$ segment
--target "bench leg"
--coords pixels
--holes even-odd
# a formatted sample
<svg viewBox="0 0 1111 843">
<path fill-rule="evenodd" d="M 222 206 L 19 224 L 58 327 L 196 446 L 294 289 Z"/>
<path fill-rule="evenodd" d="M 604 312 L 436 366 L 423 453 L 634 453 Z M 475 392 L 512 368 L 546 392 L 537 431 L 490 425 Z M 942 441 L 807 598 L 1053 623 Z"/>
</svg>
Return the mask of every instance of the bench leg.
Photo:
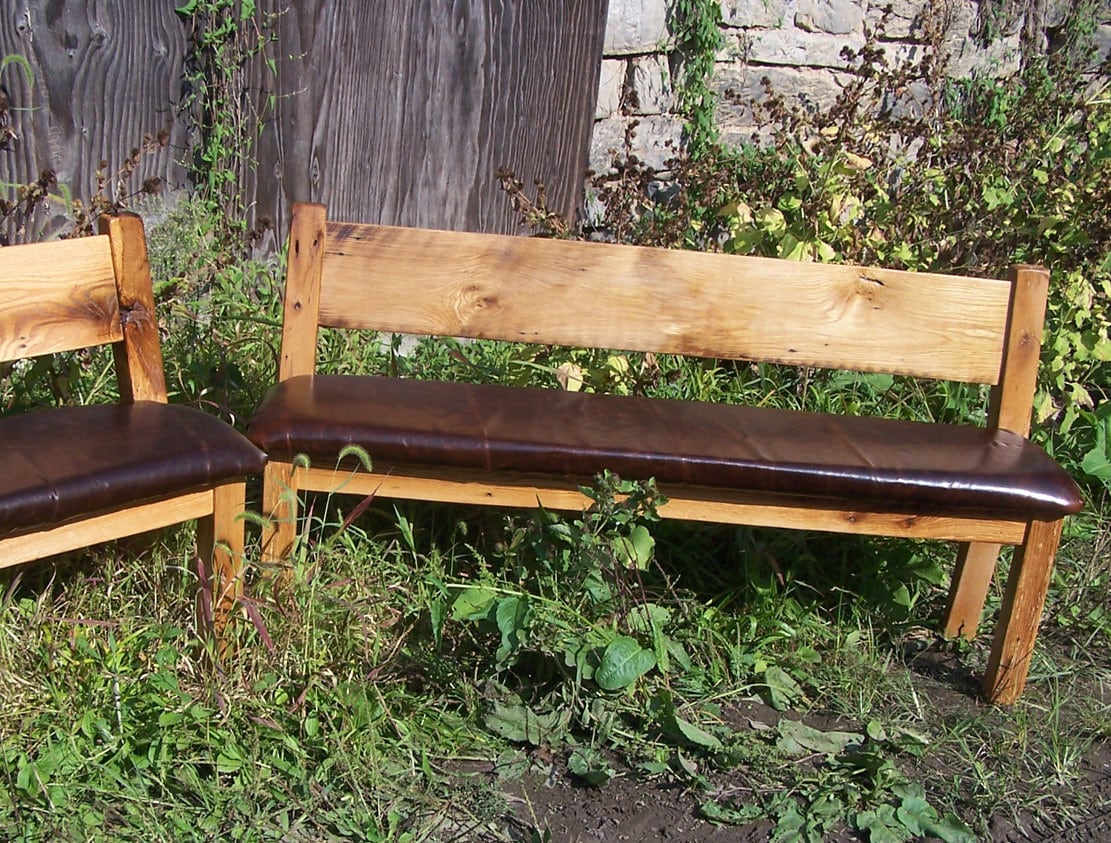
<svg viewBox="0 0 1111 843">
<path fill-rule="evenodd" d="M 984 696 L 993 703 L 1010 704 L 1017 700 L 1025 685 L 1063 523 L 1060 519 L 1052 522 L 1032 521 L 1028 526 L 1024 545 L 1016 547 L 983 685 Z"/>
<path fill-rule="evenodd" d="M 297 509 L 297 487 L 293 464 L 271 460 L 264 468 L 263 511 L 267 521 L 262 531 L 262 546 L 261 555 L 262 563 L 269 568 L 282 570 L 279 585 L 289 578 L 289 558 L 292 551 L 296 535 Z"/>
<path fill-rule="evenodd" d="M 242 517 L 245 507 L 245 482 L 235 482 L 213 488 L 213 515 L 198 520 L 197 537 L 198 555 L 209 568 L 212 594 L 212 628 L 221 657 L 226 654 L 227 642 L 225 636 L 228 621 L 243 590 L 244 524 Z M 203 615 L 203 607 L 199 607 L 199 625 L 202 629 L 208 620 Z"/>
<path fill-rule="evenodd" d="M 982 615 L 984 605 L 1001 548 L 999 544 L 977 542 L 960 544 L 943 623 L 943 633 L 948 637 L 962 637 L 970 640 L 975 637 Z"/>
</svg>

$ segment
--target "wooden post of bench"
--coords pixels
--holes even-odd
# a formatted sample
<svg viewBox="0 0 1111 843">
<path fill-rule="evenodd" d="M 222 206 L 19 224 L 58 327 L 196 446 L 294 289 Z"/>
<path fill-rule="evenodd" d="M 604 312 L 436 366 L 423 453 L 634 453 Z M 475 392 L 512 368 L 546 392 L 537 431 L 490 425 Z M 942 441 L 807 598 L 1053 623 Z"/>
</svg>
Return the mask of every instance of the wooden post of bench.
<svg viewBox="0 0 1111 843">
<path fill-rule="evenodd" d="M 315 370 L 318 333 L 321 279 L 326 238 L 326 207 L 320 204 L 303 203 L 295 205 L 290 228 L 287 276 L 284 304 L 283 331 L 279 375 L 280 382 L 299 375 L 312 375 Z M 290 556 L 296 536 L 297 506 L 297 487 L 294 469 L 290 464 L 276 461 L 268 464 L 265 470 L 263 513 L 270 521 L 262 535 L 262 561 L 264 565 L 286 567 L 285 579 L 289 574 Z"/>
<path fill-rule="evenodd" d="M 1012 266 L 1009 275 L 1012 291 L 1006 338 L 999 381 L 991 390 L 987 423 L 988 427 L 1004 429 L 1028 438 L 1038 370 L 1048 288 L 1049 272 L 1039 266 Z M 943 624 L 944 634 L 951 637 L 975 638 L 1001 548 L 1000 544 L 982 543 L 961 543 L 959 550 Z"/>
<path fill-rule="evenodd" d="M 150 276 L 150 266 L 142 220 L 137 215 L 101 216 L 98 222 L 99 233 L 108 235 L 114 267 L 124 341 L 113 346 L 119 393 L 123 402 L 151 401 L 168 402 L 160 341 Z"/>
<path fill-rule="evenodd" d="M 1017 701 L 1026 683 L 1042 611 L 1051 579 L 1053 564 L 1064 520 L 1031 522 L 1024 544 L 1015 549 L 1002 606 L 984 679 L 983 692 L 986 698 L 999 704 L 1011 704 Z"/>
</svg>

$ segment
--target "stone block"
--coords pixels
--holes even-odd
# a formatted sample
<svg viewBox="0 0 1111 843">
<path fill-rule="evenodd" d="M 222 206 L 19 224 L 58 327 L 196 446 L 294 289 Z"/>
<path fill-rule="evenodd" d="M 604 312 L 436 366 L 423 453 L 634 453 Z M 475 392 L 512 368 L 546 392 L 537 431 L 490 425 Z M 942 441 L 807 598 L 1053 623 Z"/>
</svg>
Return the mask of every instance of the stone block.
<svg viewBox="0 0 1111 843">
<path fill-rule="evenodd" d="M 624 158 L 624 145 L 627 120 L 618 116 L 602 119 L 595 122 L 591 142 L 589 162 L 589 169 L 598 174 L 616 173 L 612 165 L 615 157 Z"/>
<path fill-rule="evenodd" d="M 635 114 L 646 115 L 657 115 L 671 110 L 676 106 L 670 69 L 666 55 L 660 54 L 651 54 L 632 59 L 632 90 L 627 109 Z"/>
<path fill-rule="evenodd" d="M 763 78 L 767 78 L 774 93 L 784 98 L 788 105 L 798 105 L 811 112 L 829 109 L 836 100 L 848 75 L 828 69 L 775 67 L 747 67 L 718 73 L 713 86 L 718 96 L 716 119 L 724 135 L 736 134 L 753 126 L 755 122 L 754 106 L 766 98 Z"/>
<path fill-rule="evenodd" d="M 721 7 L 723 21 L 726 26 L 749 28 L 778 28 L 788 21 L 788 0 L 722 0 Z"/>
<path fill-rule="evenodd" d="M 1111 57 L 1111 24 L 1105 24 L 1098 27 L 1094 35 L 1094 40 L 1096 53 L 1093 59 L 1093 67 L 1098 67 L 1099 64 Z"/>
<path fill-rule="evenodd" d="M 1073 4 L 1070 0 L 1048 0 L 1046 7 L 1046 14 L 1045 25 L 1050 28 L 1060 27 L 1063 24 Z"/>
<path fill-rule="evenodd" d="M 668 40 L 668 3 L 664 0 L 609 0 L 608 13 L 604 52 L 606 56 L 625 55 L 657 51 Z"/>
<path fill-rule="evenodd" d="M 603 59 L 601 64 L 598 95 L 594 119 L 599 120 L 612 116 L 620 111 L 628 66 L 627 61 L 622 59 Z"/>
<path fill-rule="evenodd" d="M 859 3 L 848 0 L 798 0 L 795 12 L 795 25 L 806 32 L 818 32 L 830 34 L 846 34 L 862 32 L 864 17 L 864 7 Z"/>
<path fill-rule="evenodd" d="M 892 10 L 882 34 L 889 39 L 905 39 L 922 35 L 922 16 L 930 6 L 930 0 L 889 0 Z M 866 17 L 867 24 L 874 31 L 878 29 L 884 8 L 889 3 L 879 2 L 868 6 Z"/>
<path fill-rule="evenodd" d="M 858 51 L 864 44 L 863 34 L 833 35 L 805 32 L 795 29 L 785 30 L 771 30 L 754 34 L 749 44 L 748 59 L 753 63 L 805 67 L 845 68 L 849 64 L 841 55 L 842 49 L 847 46 Z"/>
<path fill-rule="evenodd" d="M 590 167 L 595 173 L 603 174 L 613 171 L 613 159 L 623 160 L 630 154 L 655 171 L 666 171 L 666 162 L 678 154 L 682 135 L 683 123 L 679 118 L 670 116 L 646 116 L 639 118 L 611 118 L 596 122 L 591 145 Z M 635 122 L 630 148 L 626 149 L 626 132 L 629 126 Z"/>
<path fill-rule="evenodd" d="M 1021 65 L 1021 51 L 1020 34 L 1015 34 L 993 42 L 986 47 L 979 47 L 972 40 L 952 38 L 945 46 L 950 55 L 949 75 L 955 78 L 966 78 L 974 76 L 1004 77 L 1017 73 Z"/>
</svg>

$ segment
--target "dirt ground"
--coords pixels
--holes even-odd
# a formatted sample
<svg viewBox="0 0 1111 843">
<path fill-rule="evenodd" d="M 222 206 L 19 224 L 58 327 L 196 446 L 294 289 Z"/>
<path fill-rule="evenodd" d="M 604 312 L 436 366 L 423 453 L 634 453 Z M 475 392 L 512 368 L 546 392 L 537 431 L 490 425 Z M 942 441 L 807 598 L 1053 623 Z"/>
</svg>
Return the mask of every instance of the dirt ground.
<svg viewBox="0 0 1111 843">
<path fill-rule="evenodd" d="M 617 775 L 602 788 L 583 786 L 559 760 L 547 764 L 545 758 L 523 778 L 503 785 L 515 818 L 508 830 L 512 838 L 531 843 L 590 843 L 597 841 L 624 841 L 682 843 L 697 841 L 730 841 L 744 843 L 769 840 L 774 827 L 768 821 L 743 827 L 714 825 L 698 816 L 699 794 L 676 784 L 646 778 L 616 762 Z M 991 843 L 1082 843 L 1111 841 L 1111 810 L 1099 810 L 1061 821 L 1010 811 L 990 819 Z M 922 664 L 916 688 L 933 706 L 974 708 L 984 705 L 977 699 L 973 680 L 941 657 L 933 664 Z M 1111 740 L 1098 740 L 1084 762 L 1074 796 L 1066 801 L 1077 805 L 1111 806 Z M 752 722 L 775 723 L 783 715 L 754 700 L 740 703 L 729 712 L 728 720 L 739 729 Z M 743 784 L 741 772 L 712 777 L 715 785 L 725 788 Z M 840 724 L 827 718 L 806 719 L 819 729 L 859 728 L 858 724 Z M 867 840 L 867 835 L 846 832 L 826 839 L 834 842 Z M 933 770 L 929 773 L 951 779 L 968 771 Z M 534 835 L 536 828 L 551 835 L 539 841 Z"/>
<path fill-rule="evenodd" d="M 774 827 L 770 822 L 741 827 L 715 825 L 697 816 L 697 796 L 674 785 L 663 786 L 640 780 L 628 770 L 601 788 L 584 787 L 565 773 L 545 778 L 542 774 L 532 774 L 509 794 L 515 805 L 518 829 L 547 829 L 552 843 L 593 843 L 597 841 L 666 841 L 670 843 L 693 843 L 697 841 L 732 841 L 736 843 L 768 842 Z M 1111 816 L 1103 813 L 1063 827 L 1046 826 L 1027 815 L 1016 821 L 1006 816 L 996 816 L 990 823 L 992 843 L 1104 843 L 1111 840 Z M 1087 760 L 1080 788 L 1088 790 L 1093 801 L 1111 802 L 1111 750 L 1105 742 L 1097 756 Z M 826 839 L 834 842 L 867 840 L 866 836 L 846 832 Z"/>
</svg>

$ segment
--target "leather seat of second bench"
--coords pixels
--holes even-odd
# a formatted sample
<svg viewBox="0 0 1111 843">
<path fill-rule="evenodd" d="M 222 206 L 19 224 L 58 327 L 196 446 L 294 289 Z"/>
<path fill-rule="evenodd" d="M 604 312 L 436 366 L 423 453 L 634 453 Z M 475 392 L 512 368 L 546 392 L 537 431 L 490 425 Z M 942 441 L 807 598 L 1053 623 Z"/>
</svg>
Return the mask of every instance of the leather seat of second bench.
<svg viewBox="0 0 1111 843">
<path fill-rule="evenodd" d="M 53 408 L 0 418 L 0 536 L 24 529 L 55 524 L 127 505 L 243 478 L 261 472 L 266 460 L 265 454 L 223 421 L 194 408 L 148 401 L 124 405 L 102 405 Z"/>
<path fill-rule="evenodd" d="M 370 376 L 309 375 L 287 379 L 271 389 L 250 423 L 248 437 L 273 457 L 288 459 L 298 452 L 330 465 L 347 444 L 362 446 L 374 461 L 588 477 L 607 468 L 626 478 L 811 497 L 923 514 L 965 513 L 969 510 L 1053 517 L 1080 510 L 1082 503 L 1075 482 L 1038 447 L 1015 433 L 971 427 L 686 401 Z"/>
</svg>

